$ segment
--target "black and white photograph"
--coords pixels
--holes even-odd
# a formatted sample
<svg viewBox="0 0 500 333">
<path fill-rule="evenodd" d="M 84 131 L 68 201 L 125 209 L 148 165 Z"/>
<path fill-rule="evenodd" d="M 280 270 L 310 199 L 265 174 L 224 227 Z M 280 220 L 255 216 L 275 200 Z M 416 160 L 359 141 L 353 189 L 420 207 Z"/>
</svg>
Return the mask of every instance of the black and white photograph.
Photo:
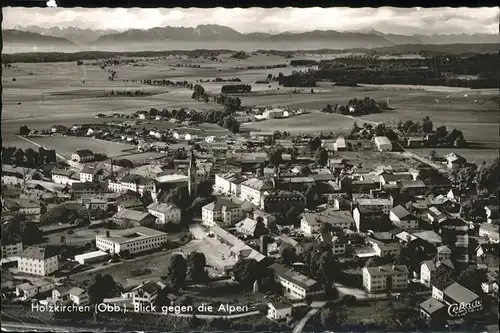
<svg viewBox="0 0 500 333">
<path fill-rule="evenodd" d="M 500 7 L 422 7 L 144 8 L 61 8 L 53 0 L 47 8 L 3 7 L 2 29 L 1 308 L 1 332 L 208 332 L 251 333 L 416 332 L 498 333 L 499 233 Z"/>
</svg>

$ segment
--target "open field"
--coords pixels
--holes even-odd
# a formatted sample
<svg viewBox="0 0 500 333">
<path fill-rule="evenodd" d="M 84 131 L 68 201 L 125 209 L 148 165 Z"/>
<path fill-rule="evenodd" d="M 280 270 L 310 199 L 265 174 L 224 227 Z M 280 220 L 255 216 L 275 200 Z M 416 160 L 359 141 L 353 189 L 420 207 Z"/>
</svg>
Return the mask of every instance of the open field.
<svg viewBox="0 0 500 333">
<path fill-rule="evenodd" d="M 3 102 L 2 127 L 3 145 L 15 145 L 20 141 L 14 135 L 24 123 L 31 128 L 47 128 L 56 124 L 71 125 L 78 123 L 100 123 L 108 120 L 93 118 L 98 113 L 110 114 L 117 111 L 126 114 L 151 108 L 174 108 L 221 109 L 220 105 L 191 100 L 191 91 L 184 88 L 154 87 L 122 80 L 165 79 L 173 81 L 191 81 L 221 78 L 240 78 L 243 84 L 252 84 L 254 92 L 247 94 L 234 94 L 242 99 L 242 105 L 275 106 L 287 106 L 312 110 L 320 110 L 328 104 L 346 104 L 350 99 L 367 97 L 387 101 L 394 110 L 362 117 L 357 121 L 390 122 L 401 120 L 420 120 L 426 116 L 430 116 L 436 126 L 445 125 L 450 129 L 454 127 L 463 131 L 467 141 L 481 144 L 490 148 L 498 148 L 498 124 L 500 120 L 497 103 L 492 98 L 499 93 L 496 89 L 472 90 L 443 87 L 371 86 L 357 87 L 334 87 L 328 82 L 321 82 L 312 95 L 309 88 L 302 88 L 300 94 L 291 94 L 292 88 L 278 88 L 275 83 L 269 85 L 255 85 L 254 81 L 265 79 L 268 74 L 277 75 L 281 72 L 285 74 L 301 68 L 246 69 L 247 66 L 261 66 L 287 63 L 286 58 L 275 56 L 256 56 L 243 60 L 230 59 L 229 54 L 223 56 L 221 63 L 202 58 L 196 59 L 170 57 L 157 61 L 139 61 L 142 66 L 118 65 L 110 67 L 118 74 L 114 81 L 108 80 L 109 72 L 92 65 L 77 66 L 74 62 L 60 63 L 14 64 L 14 68 L 5 68 L 3 74 Z M 274 120 L 244 125 L 244 129 L 276 130 L 296 132 L 342 132 L 351 128 L 354 120 L 341 116 L 312 113 L 307 115 L 280 120 Z M 169 91 L 158 95 L 133 98 L 92 98 L 87 94 L 107 90 L 123 90 L 136 89 L 147 91 L 157 89 Z M 222 85 L 235 83 L 227 82 L 213 83 L 201 83 L 209 93 L 218 93 Z M 151 126 L 171 128 L 181 126 L 164 122 L 149 122 Z M 182 67 L 172 67 L 178 64 L 198 65 L 202 68 Z M 63 93 L 64 96 L 50 96 L 54 92 Z"/>
<path fill-rule="evenodd" d="M 54 136 L 52 137 L 45 137 L 31 138 L 29 139 L 47 148 L 56 150 L 56 152 L 68 158 L 71 158 L 71 154 L 80 149 L 89 149 L 96 153 L 100 153 L 108 155 L 110 157 L 114 157 L 126 154 L 124 151 L 135 147 L 131 145 L 112 142 L 83 137 L 60 137 Z"/>
<path fill-rule="evenodd" d="M 499 149 L 487 149 L 489 148 L 481 149 L 476 149 L 466 148 L 462 149 L 452 148 L 438 148 L 434 149 L 430 148 L 420 148 L 418 149 L 409 149 L 409 151 L 422 156 L 427 157 L 429 156 L 431 151 L 435 150 L 438 156 L 443 156 L 452 152 L 462 156 L 467 159 L 467 161 L 480 165 L 484 161 L 489 162 L 499 157 Z"/>
</svg>

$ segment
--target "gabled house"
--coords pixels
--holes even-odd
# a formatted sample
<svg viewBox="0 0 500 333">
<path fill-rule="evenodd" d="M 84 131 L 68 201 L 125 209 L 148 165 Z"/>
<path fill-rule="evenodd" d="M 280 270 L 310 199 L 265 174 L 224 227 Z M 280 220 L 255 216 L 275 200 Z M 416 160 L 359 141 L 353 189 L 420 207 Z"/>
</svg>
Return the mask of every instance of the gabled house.
<svg viewBox="0 0 500 333">
<path fill-rule="evenodd" d="M 272 320 L 276 320 L 277 321 L 286 319 L 291 317 L 292 315 L 292 311 L 293 307 L 291 305 L 282 303 L 283 302 L 270 302 L 272 303 L 268 303 L 268 312 L 267 317 Z"/>
<path fill-rule="evenodd" d="M 159 292 L 166 287 L 162 282 L 155 282 L 147 281 L 142 284 L 129 291 L 122 294 L 122 298 L 131 299 L 134 305 L 136 304 L 149 305 L 154 304 Z"/>
<path fill-rule="evenodd" d="M 390 219 L 396 227 L 404 230 L 413 229 L 417 229 L 419 225 L 418 219 L 410 213 L 407 209 L 400 205 L 398 205 L 390 210 L 390 214 L 389 217 Z"/>
<path fill-rule="evenodd" d="M 449 259 L 443 260 L 428 260 L 421 263 L 420 270 L 420 282 L 430 288 L 432 283 L 438 274 L 443 274 L 445 270 L 451 272 L 456 269 Z"/>
<path fill-rule="evenodd" d="M 467 160 L 463 157 L 459 155 L 454 153 L 450 153 L 445 156 L 446 161 L 448 169 L 455 169 L 467 163 Z"/>
<path fill-rule="evenodd" d="M 87 149 L 81 149 L 83 150 L 78 150 L 74 153 L 71 156 L 71 160 L 75 162 L 82 163 L 90 162 L 94 160 L 94 154 L 91 150 Z"/>
</svg>

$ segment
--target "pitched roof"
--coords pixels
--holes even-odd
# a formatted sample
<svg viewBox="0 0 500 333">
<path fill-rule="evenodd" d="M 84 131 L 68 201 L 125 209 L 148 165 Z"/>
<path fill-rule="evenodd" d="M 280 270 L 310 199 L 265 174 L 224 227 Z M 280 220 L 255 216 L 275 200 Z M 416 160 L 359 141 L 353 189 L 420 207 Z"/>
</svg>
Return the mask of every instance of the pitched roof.
<svg viewBox="0 0 500 333">
<path fill-rule="evenodd" d="M 240 206 L 232 201 L 224 198 L 217 198 L 216 201 L 215 201 L 204 206 L 203 207 L 204 210 L 215 211 L 221 211 L 224 206 L 227 209 L 235 209 L 240 208 Z"/>
<path fill-rule="evenodd" d="M 174 210 L 178 210 L 178 209 L 175 205 L 171 204 L 163 203 L 157 202 L 159 203 L 153 203 L 148 206 L 148 210 L 151 210 L 162 213 L 166 213 L 170 212 Z"/>
<path fill-rule="evenodd" d="M 268 305 L 273 307 L 274 309 L 278 310 L 292 308 L 292 305 L 287 304 L 280 302 L 276 301 L 274 302 L 268 303 Z"/>
<path fill-rule="evenodd" d="M 363 268 L 366 269 L 370 274 L 371 275 L 380 275 L 393 274 L 408 273 L 408 268 L 404 265 L 384 265 L 386 266 L 371 267 L 367 267 Z"/>
<path fill-rule="evenodd" d="M 443 290 L 443 294 L 446 295 L 458 303 L 468 303 L 472 302 L 478 298 L 479 298 L 479 296 L 473 292 L 468 289 L 464 287 L 460 284 L 455 282 Z"/>
<path fill-rule="evenodd" d="M 44 260 L 52 257 L 57 255 L 57 253 L 56 248 L 48 246 L 30 246 L 24 250 L 20 256 L 20 257 L 25 258 L 29 258 L 39 260 Z"/>
<path fill-rule="evenodd" d="M 401 220 L 404 219 L 408 219 L 412 217 L 411 215 L 406 208 L 400 205 L 397 206 L 391 209 L 391 211 L 397 218 Z"/>
<path fill-rule="evenodd" d="M 123 209 L 115 214 L 113 217 L 115 219 L 125 219 L 135 221 L 141 221 L 145 219 L 147 217 L 152 215 L 150 213 L 135 210 L 127 209 Z"/>
<path fill-rule="evenodd" d="M 77 150 L 76 153 L 78 155 L 81 157 L 84 156 L 93 156 L 94 154 L 91 150 L 87 149 L 83 149 L 81 150 Z"/>
<path fill-rule="evenodd" d="M 68 178 L 72 176 L 75 172 L 71 170 L 62 169 L 54 168 L 51 172 L 52 175 L 56 175 L 68 177 Z"/>
<path fill-rule="evenodd" d="M 257 178 L 251 178 L 241 183 L 241 186 L 246 186 L 256 190 L 262 191 L 274 189 L 272 182 L 268 181 L 264 181 Z"/>
<path fill-rule="evenodd" d="M 295 271 L 293 269 L 278 263 L 275 263 L 268 267 L 275 272 L 275 274 L 284 279 L 307 290 L 316 285 L 317 281 L 309 277 Z"/>
<path fill-rule="evenodd" d="M 140 175 L 134 174 L 129 174 L 125 176 L 120 180 L 123 183 L 133 183 L 137 184 L 142 185 L 148 184 L 152 182 L 152 180 L 144 177 Z"/>
</svg>

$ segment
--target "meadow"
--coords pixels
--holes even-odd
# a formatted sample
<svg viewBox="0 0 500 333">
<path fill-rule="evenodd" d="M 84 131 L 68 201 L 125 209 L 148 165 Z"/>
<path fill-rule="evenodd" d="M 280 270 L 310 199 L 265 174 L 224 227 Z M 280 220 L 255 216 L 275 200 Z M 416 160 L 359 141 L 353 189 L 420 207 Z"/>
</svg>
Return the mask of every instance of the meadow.
<svg viewBox="0 0 500 333">
<path fill-rule="evenodd" d="M 353 123 L 374 122 L 421 121 L 426 115 L 431 118 L 435 126 L 446 125 L 449 129 L 456 128 L 462 130 L 467 141 L 493 150 L 498 148 L 498 127 L 499 119 L 497 90 L 472 90 L 443 87 L 376 86 L 350 87 L 337 87 L 328 82 L 320 82 L 312 95 L 309 88 L 299 88 L 299 93 L 291 93 L 295 88 L 283 88 L 276 85 L 254 84 L 258 80 L 263 80 L 270 74 L 276 76 L 281 72 L 286 75 L 301 68 L 247 69 L 248 66 L 271 66 L 286 63 L 290 60 L 276 55 L 257 55 L 241 60 L 230 58 L 230 54 L 220 55 L 221 63 L 206 58 L 168 57 L 164 59 L 139 59 L 139 66 L 117 65 L 109 67 L 118 74 L 114 81 L 109 80 L 109 72 L 93 65 L 77 66 L 75 62 L 57 63 L 17 63 L 11 68 L 4 68 L 2 80 L 3 89 L 2 137 L 4 146 L 20 144 L 16 134 L 22 125 L 38 129 L 48 128 L 56 124 L 69 125 L 80 123 L 99 123 L 107 120 L 93 118 L 98 113 L 110 114 L 117 112 L 128 114 L 151 108 L 178 109 L 182 107 L 200 109 L 222 109 L 219 105 L 191 100 L 192 91 L 186 88 L 148 86 L 139 82 L 145 79 L 162 79 L 177 81 L 213 80 L 218 77 L 226 79 L 239 77 L 242 84 L 252 84 L 253 92 L 246 94 L 231 94 L 241 98 L 243 106 L 287 106 L 298 109 L 303 108 L 314 112 L 306 115 L 284 119 L 245 124 L 242 128 L 250 130 L 275 130 L 297 132 L 344 132 L 350 129 Z M 346 104 L 350 99 L 368 97 L 381 101 L 387 101 L 393 110 L 354 119 L 348 117 L 317 112 L 329 104 Z M 104 91 L 129 89 L 160 93 L 150 96 L 139 97 L 95 98 Z M 209 94 L 218 94 L 222 86 L 231 82 L 200 83 Z M 59 148 L 66 152 L 73 151 L 79 146 L 76 141 L 73 146 Z M 111 155 L 115 154 L 115 148 L 105 147 Z M 162 122 L 158 127 L 177 127 Z M 199 67 L 174 67 L 178 65 Z M 157 126 L 151 121 L 150 126 Z"/>
</svg>

